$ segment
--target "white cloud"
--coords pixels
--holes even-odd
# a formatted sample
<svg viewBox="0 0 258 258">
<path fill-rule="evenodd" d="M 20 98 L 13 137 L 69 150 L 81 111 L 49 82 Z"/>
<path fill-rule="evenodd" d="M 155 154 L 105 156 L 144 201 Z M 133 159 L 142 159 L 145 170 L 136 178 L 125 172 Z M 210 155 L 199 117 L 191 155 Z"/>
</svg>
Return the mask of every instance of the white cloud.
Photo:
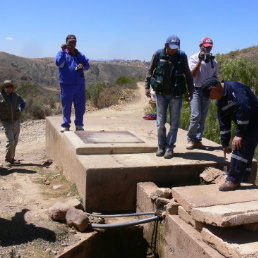
<svg viewBox="0 0 258 258">
<path fill-rule="evenodd" d="M 14 39 L 11 37 L 6 37 L 6 40 L 10 40 L 9 41 Z"/>
</svg>

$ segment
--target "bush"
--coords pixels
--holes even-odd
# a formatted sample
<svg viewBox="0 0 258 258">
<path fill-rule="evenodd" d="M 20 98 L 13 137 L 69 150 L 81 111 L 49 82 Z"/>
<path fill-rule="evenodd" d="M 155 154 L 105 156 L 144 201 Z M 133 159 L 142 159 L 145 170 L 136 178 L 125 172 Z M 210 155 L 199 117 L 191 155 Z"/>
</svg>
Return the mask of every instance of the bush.
<svg viewBox="0 0 258 258">
<path fill-rule="evenodd" d="M 137 82 L 134 78 L 128 77 L 120 77 L 116 80 L 115 84 L 128 88 L 135 89 L 137 88 Z"/>
<path fill-rule="evenodd" d="M 108 88 L 102 89 L 104 90 L 100 92 L 98 100 L 96 104 L 96 107 L 100 109 L 102 108 L 109 107 L 109 106 L 117 104 L 119 99 L 119 89 L 114 87 L 110 87 Z"/>
<path fill-rule="evenodd" d="M 238 81 L 249 86 L 254 92 L 257 96 L 258 94 L 258 66 L 247 59 L 243 58 L 239 58 L 235 59 L 224 58 L 223 56 L 218 54 L 217 56 L 216 54 L 216 60 L 218 61 L 219 73 L 219 79 L 222 80 L 234 81 Z"/>
</svg>

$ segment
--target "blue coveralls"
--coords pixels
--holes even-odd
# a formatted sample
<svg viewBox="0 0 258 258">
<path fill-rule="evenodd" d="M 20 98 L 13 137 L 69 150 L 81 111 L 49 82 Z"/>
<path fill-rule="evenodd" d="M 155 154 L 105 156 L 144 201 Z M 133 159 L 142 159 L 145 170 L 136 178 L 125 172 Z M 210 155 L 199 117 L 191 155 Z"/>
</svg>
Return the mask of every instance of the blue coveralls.
<svg viewBox="0 0 258 258">
<path fill-rule="evenodd" d="M 83 116 L 85 112 L 86 97 L 85 92 L 85 83 L 84 72 L 83 70 L 79 71 L 76 71 L 76 68 L 80 62 L 84 65 L 84 70 L 88 70 L 89 68 L 89 59 L 79 51 L 76 56 L 70 55 L 67 49 L 64 51 L 58 51 L 56 58 L 56 64 L 59 68 L 59 80 L 61 88 L 61 98 L 63 114 L 63 119 L 64 121 L 61 126 L 68 128 L 70 127 L 71 119 L 70 121 L 71 113 L 72 103 L 74 103 L 75 113 L 75 120 L 74 122 L 76 126 L 83 126 Z"/>
<path fill-rule="evenodd" d="M 229 142 L 231 137 L 231 121 L 233 120 L 236 124 L 236 136 L 242 137 L 242 146 L 240 149 L 232 151 L 230 167 L 229 169 L 227 180 L 238 183 L 242 182 L 246 182 L 250 174 L 253 156 L 258 140 L 258 100 L 254 93 L 250 89 L 249 87 L 241 83 L 232 81 L 224 81 L 224 95 L 221 100 L 217 101 L 218 112 L 218 116 L 220 127 L 221 142 L 223 147 L 229 146 Z"/>
</svg>

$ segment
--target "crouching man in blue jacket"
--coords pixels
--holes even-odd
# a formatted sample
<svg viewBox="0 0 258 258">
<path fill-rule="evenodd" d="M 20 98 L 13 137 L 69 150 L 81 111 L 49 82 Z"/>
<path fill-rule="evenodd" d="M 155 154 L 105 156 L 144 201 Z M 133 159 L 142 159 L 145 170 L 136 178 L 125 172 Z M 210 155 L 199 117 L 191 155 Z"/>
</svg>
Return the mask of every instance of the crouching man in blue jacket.
<svg viewBox="0 0 258 258">
<path fill-rule="evenodd" d="M 61 88 L 61 98 L 63 113 L 63 122 L 61 126 L 61 132 L 69 131 L 71 120 L 71 113 L 72 103 L 74 103 L 75 113 L 75 122 L 76 130 L 83 130 L 83 116 L 85 112 L 86 97 L 85 92 L 85 83 L 84 70 L 89 70 L 89 59 L 83 54 L 76 49 L 76 45 L 77 41 L 75 35 L 68 35 L 66 38 L 66 43 L 61 46 L 62 50 L 57 53 L 56 60 L 56 64 L 59 68 L 59 80 Z"/>
<path fill-rule="evenodd" d="M 218 100 L 217 101 L 218 116 L 220 128 L 221 141 L 224 153 L 225 154 L 231 152 L 231 148 L 229 147 L 229 143 L 231 136 L 231 121 L 234 121 L 236 125 L 236 134 L 232 141 L 232 149 L 231 161 L 226 182 L 219 187 L 219 191 L 231 191 L 239 188 L 241 182 L 246 182 L 250 174 L 253 156 L 258 140 L 258 99 L 248 86 L 238 82 L 230 81 L 223 81 L 221 83 L 214 78 L 210 78 L 203 82 L 202 87 L 203 94 L 207 97 Z"/>
</svg>

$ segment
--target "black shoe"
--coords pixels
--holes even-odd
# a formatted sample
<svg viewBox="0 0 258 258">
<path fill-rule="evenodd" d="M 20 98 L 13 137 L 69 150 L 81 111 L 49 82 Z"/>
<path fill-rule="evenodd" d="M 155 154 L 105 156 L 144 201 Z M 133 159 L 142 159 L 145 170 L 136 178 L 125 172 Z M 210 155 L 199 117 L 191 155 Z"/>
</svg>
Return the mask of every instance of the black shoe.
<svg viewBox="0 0 258 258">
<path fill-rule="evenodd" d="M 83 126 L 76 126 L 76 131 L 84 131 L 84 130 Z"/>
<path fill-rule="evenodd" d="M 161 157 L 165 154 L 165 150 L 163 149 L 158 148 L 157 153 L 156 151 L 156 156 Z"/>
<path fill-rule="evenodd" d="M 164 157 L 166 159 L 171 159 L 173 156 L 173 150 L 166 150 Z"/>
</svg>

